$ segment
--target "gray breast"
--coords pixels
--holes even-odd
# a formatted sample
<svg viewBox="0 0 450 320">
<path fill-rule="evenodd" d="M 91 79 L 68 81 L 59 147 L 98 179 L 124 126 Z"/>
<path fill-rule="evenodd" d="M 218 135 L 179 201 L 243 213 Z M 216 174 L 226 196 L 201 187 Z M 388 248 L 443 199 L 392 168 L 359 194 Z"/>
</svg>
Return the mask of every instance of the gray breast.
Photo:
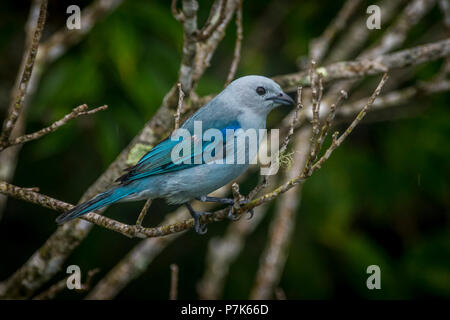
<svg viewBox="0 0 450 320">
<path fill-rule="evenodd" d="M 201 165 L 187 169 L 161 175 L 161 179 L 162 179 L 159 190 L 159 196 L 167 199 L 169 203 L 183 203 L 191 200 L 194 198 L 209 194 L 226 184 L 235 179 L 248 169 L 248 164 L 235 165 L 225 164 L 216 164 L 214 163 Z"/>
</svg>

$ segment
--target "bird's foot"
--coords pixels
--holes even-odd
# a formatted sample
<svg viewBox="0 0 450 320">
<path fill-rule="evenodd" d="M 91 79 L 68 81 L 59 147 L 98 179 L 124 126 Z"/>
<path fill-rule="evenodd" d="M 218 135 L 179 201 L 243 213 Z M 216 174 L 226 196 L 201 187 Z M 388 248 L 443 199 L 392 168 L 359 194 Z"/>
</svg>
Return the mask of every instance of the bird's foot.
<svg viewBox="0 0 450 320">
<path fill-rule="evenodd" d="M 233 221 L 237 221 L 240 220 L 241 216 L 241 215 L 238 216 L 234 215 L 235 202 L 234 204 L 234 201 L 232 205 L 230 205 L 229 210 L 227 216 L 227 218 Z M 249 220 L 253 217 L 254 213 L 254 209 L 252 207 L 251 209 L 246 212 L 249 214 L 249 215 L 247 219 Z M 239 207 L 246 204 L 250 202 L 249 200 L 240 200 L 238 206 L 239 204 Z"/>
<path fill-rule="evenodd" d="M 207 233 L 207 229 L 206 224 L 204 224 L 200 223 L 200 219 L 202 216 L 210 214 L 210 212 L 198 212 L 193 209 L 188 203 L 186 203 L 186 207 L 187 207 L 191 215 L 194 220 L 194 228 L 197 233 L 201 235 L 205 234 Z"/>
<path fill-rule="evenodd" d="M 236 221 L 240 219 L 240 216 L 235 216 L 233 210 L 236 206 L 236 202 L 235 199 L 231 198 L 223 198 L 204 196 L 203 196 L 196 198 L 196 199 L 202 202 L 212 202 L 225 204 L 229 205 L 229 210 L 227 216 L 227 218 L 233 221 Z M 244 200 L 240 200 L 238 204 L 238 208 L 243 205 L 247 204 L 250 200 L 242 199 Z M 249 216 L 248 219 L 252 219 L 254 212 L 253 208 L 248 211 Z"/>
</svg>

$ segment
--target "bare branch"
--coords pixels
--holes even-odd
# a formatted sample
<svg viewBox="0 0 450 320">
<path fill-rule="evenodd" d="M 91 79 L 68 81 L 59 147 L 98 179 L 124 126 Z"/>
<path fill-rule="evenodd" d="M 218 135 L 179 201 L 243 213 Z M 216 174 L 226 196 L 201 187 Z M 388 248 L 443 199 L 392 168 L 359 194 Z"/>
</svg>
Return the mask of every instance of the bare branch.
<svg viewBox="0 0 450 320">
<path fill-rule="evenodd" d="M 57 295 L 59 293 L 65 289 L 67 289 L 67 281 L 69 277 L 70 276 L 68 276 L 63 279 L 59 281 L 43 292 L 34 297 L 33 300 L 49 300 L 54 299 Z M 90 270 L 88 272 L 86 282 L 81 285 L 81 289 L 76 290 L 79 292 L 85 292 L 89 290 L 91 286 L 92 278 L 101 270 L 97 268 L 96 269 Z"/>
<path fill-rule="evenodd" d="M 183 23 L 185 19 L 183 12 L 178 10 L 177 7 L 177 0 L 172 0 L 171 4 L 171 8 L 172 14 L 177 21 L 181 23 Z"/>
<path fill-rule="evenodd" d="M 248 193 L 247 199 L 252 199 L 257 195 L 258 195 L 260 191 L 266 188 L 268 184 L 268 176 L 264 175 L 263 175 L 257 185 L 253 188 L 249 194 Z"/>
<path fill-rule="evenodd" d="M 281 287 L 277 287 L 275 290 L 275 296 L 276 300 L 287 300 L 287 299 L 286 295 L 284 291 Z"/>
<path fill-rule="evenodd" d="M 169 117 L 173 120 L 173 111 L 168 113 L 167 114 L 168 109 L 170 111 L 177 104 L 172 102 L 176 100 L 172 100 L 166 99 L 163 105 L 165 111 L 160 113 L 167 113 L 161 117 L 163 121 L 159 123 L 155 122 L 155 127 L 149 126 L 145 128 L 156 128 L 156 130 L 144 130 L 142 136 L 146 137 L 140 141 L 147 143 L 159 139 L 160 135 L 168 130 L 166 124 L 165 120 Z M 122 160 L 126 159 L 126 156 L 130 150 L 128 147 L 127 150 L 124 151 L 125 155 L 123 158 L 121 154 L 121 160 L 116 163 L 116 165 L 112 166 L 112 170 L 108 172 L 108 177 L 102 180 L 102 183 L 97 184 L 97 188 L 98 187 L 107 183 L 109 179 L 117 173 L 116 169 L 120 169 L 123 164 Z M 72 248 L 79 242 L 89 229 L 85 224 L 81 223 L 77 223 L 78 227 L 72 234 L 76 234 L 75 239 L 75 243 Z M 64 232 L 59 233 L 64 242 L 67 236 L 69 236 L 68 228 L 64 228 Z M 201 44 L 199 44 L 199 49 L 202 54 L 198 56 L 208 57 L 212 54 L 207 53 L 205 56 L 205 52 Z M 66 249 L 64 253 L 62 249 L 63 254 L 58 256 L 60 259 L 63 255 L 62 262 L 64 260 L 64 256 L 67 251 Z M 170 96 L 175 96 L 176 91 L 174 89 Z M 99 190 L 92 189 L 90 192 L 95 192 Z M 207 40 L 214 39 L 215 38 L 213 36 Z M 200 59 L 204 61 L 210 61 L 207 59 Z M 220 31 L 220 26 L 216 29 Z M 196 65 L 196 69 L 201 68 Z M 84 232 L 80 232 L 81 229 Z M 135 141 L 132 142 L 135 143 Z"/>
<path fill-rule="evenodd" d="M 296 107 L 289 126 L 289 130 L 287 134 L 280 147 L 280 149 L 279 153 L 282 154 L 286 149 L 291 137 L 294 133 L 294 130 L 298 122 L 298 116 L 300 109 L 303 109 L 302 92 L 303 89 L 300 85 L 297 89 L 297 100 Z"/>
<path fill-rule="evenodd" d="M 320 119 L 319 115 L 321 103 L 321 101 L 323 94 L 323 88 L 322 75 L 315 73 L 315 62 L 311 60 L 311 65 L 309 73 L 309 77 L 311 85 L 312 99 L 312 112 L 313 116 L 311 121 L 312 127 L 311 145 L 310 154 L 307 159 L 305 168 L 309 168 L 316 159 L 319 151 L 318 148 L 318 141 L 320 133 Z"/>
<path fill-rule="evenodd" d="M 197 0 L 183 0 L 182 5 L 184 18 L 182 22 L 183 24 L 184 35 L 183 52 L 182 60 L 179 75 L 179 81 L 185 94 L 189 95 L 193 85 L 193 70 L 195 70 L 195 59 L 197 47 L 197 37 L 198 33 L 197 24 L 197 20 L 198 4 Z"/>
<path fill-rule="evenodd" d="M 97 0 L 81 11 L 81 20 L 83 23 L 83 28 L 70 30 L 64 26 L 60 30 L 56 32 L 47 40 L 40 45 L 36 63 L 44 65 L 43 64 L 51 62 L 63 55 L 69 48 L 78 43 L 85 35 L 89 33 L 98 22 L 118 7 L 124 0 L 111 0 L 107 1 Z"/>
<path fill-rule="evenodd" d="M 178 292 L 178 266 L 175 264 L 171 264 L 170 267 L 171 273 L 170 292 L 170 296 L 169 294 L 170 300 L 177 300 Z"/>
<path fill-rule="evenodd" d="M 149 199 L 145 202 L 144 206 L 141 211 L 136 222 L 136 227 L 139 228 L 142 226 L 142 223 L 147 213 L 149 208 L 150 208 L 152 201 L 153 200 Z"/>
<path fill-rule="evenodd" d="M 42 247 L 37 250 L 24 265 L 20 268 L 8 279 L 0 285 L 0 295 L 11 297 L 28 297 L 59 270 L 68 256 L 88 234 L 92 226 L 84 221 L 76 220 L 65 225 L 52 234 Z M 81 201 L 85 200 L 106 189 L 123 171 L 128 165 L 129 156 L 138 145 L 153 145 L 166 136 L 173 126 L 173 114 L 177 104 L 176 89 L 175 86 L 166 94 L 161 106 L 155 115 L 144 127 L 141 131 L 120 154 L 117 158 L 109 167 L 85 193 Z M 198 45 L 193 79 L 197 81 L 205 71 L 217 47 L 224 36 L 226 27 L 232 18 L 237 5 L 237 0 L 228 0 L 225 19 L 216 29 L 208 39 Z M 192 107 L 200 108 L 200 105 L 193 105 Z M 23 287 L 26 281 L 27 287 Z M 53 268 L 48 268 L 49 264 Z"/>
<path fill-rule="evenodd" d="M 20 146 L 16 146 L 0 153 L 0 164 L 1 162 L 0 177 L 0 181 L 11 181 L 13 177 L 16 168 L 18 156 L 21 148 Z M 40 9 L 40 0 L 33 0 L 31 4 L 29 13 L 25 28 L 26 35 L 25 48 L 30 47 L 33 37 L 34 29 L 38 22 Z M 22 112 L 17 121 L 10 135 L 10 139 L 22 134 L 25 130 L 25 112 Z M 10 99 L 13 100 L 17 94 L 17 90 L 24 68 L 25 70 L 26 59 L 22 59 L 21 66 L 17 73 L 15 82 L 10 94 Z M 3 195 L 0 195 L 0 221 L 7 201 L 7 197 Z M 26 109 L 28 99 L 26 99 L 24 109 Z M 30 88 L 27 89 L 28 95 L 30 94 Z M 31 74 L 35 76 L 35 72 Z"/>
<path fill-rule="evenodd" d="M 165 237 L 149 238 L 139 242 L 136 246 L 109 271 L 104 278 L 99 281 L 87 296 L 86 299 L 93 300 L 101 300 L 112 299 L 134 279 L 138 278 L 147 268 L 150 263 L 156 258 L 158 254 L 174 241 L 185 233 L 182 232 L 169 235 Z M 184 207 L 180 207 L 176 212 L 169 215 L 165 218 L 163 224 L 172 223 L 184 218 L 188 215 L 187 211 Z"/>
<path fill-rule="evenodd" d="M 218 13 L 218 17 L 212 24 L 211 21 L 213 19 L 209 19 L 205 25 L 198 33 L 197 40 L 199 41 L 203 41 L 209 38 L 212 34 L 223 21 L 224 21 L 225 17 L 226 10 L 227 4 L 227 0 L 221 0 L 220 9 L 219 9 L 215 11 L 213 9 L 214 14 Z"/>
<path fill-rule="evenodd" d="M 172 234 L 164 237 L 153 238 L 149 238 L 142 241 L 137 245 L 115 266 L 108 273 L 104 278 L 100 280 L 87 297 L 87 299 L 113 299 L 128 283 L 137 278 L 146 270 L 148 266 L 164 248 L 184 234 L 184 232 Z M 184 206 L 182 206 L 172 213 L 167 215 L 161 225 L 167 225 L 183 219 L 189 214 Z M 223 197 L 229 188 L 227 185 L 214 192 L 213 196 Z M 211 209 L 214 204 L 201 202 L 199 205 L 199 211 L 207 211 Z"/>
<path fill-rule="evenodd" d="M 179 128 L 180 123 L 180 119 L 182 111 L 183 106 L 184 96 L 185 96 L 181 86 L 181 83 L 177 83 L 178 93 L 178 99 L 177 110 L 175 114 L 174 115 L 174 119 L 175 123 L 174 128 L 175 130 Z"/>
<path fill-rule="evenodd" d="M 447 27 L 445 28 L 450 28 L 450 4 L 448 1 L 444 0 L 439 0 L 438 4 L 440 9 L 443 14 L 444 19 L 444 25 Z"/>
<path fill-rule="evenodd" d="M 0 148 L 0 151 L 14 145 L 21 144 L 40 138 L 50 133 L 55 131 L 64 125 L 71 120 L 80 117 L 80 116 L 93 114 L 99 111 L 102 111 L 107 109 L 106 105 L 88 111 L 88 105 L 84 104 L 73 109 L 72 112 L 66 115 L 62 118 L 49 126 L 33 133 L 24 135 L 16 138 Z"/>
<path fill-rule="evenodd" d="M 417 24 L 429 11 L 433 7 L 435 0 L 430 1 L 424 0 L 414 0 L 409 2 L 399 15 L 395 22 L 390 26 L 380 39 L 368 49 L 363 50 L 358 56 L 356 60 L 361 60 L 375 58 L 392 50 L 401 46 L 405 40 L 409 30 Z M 336 83 L 330 88 L 329 93 L 324 99 L 324 108 L 325 110 L 329 109 L 329 103 L 340 91 L 344 90 L 350 92 L 355 85 L 359 82 L 358 78 L 347 81 L 340 81 Z M 395 1 L 390 1 L 389 4 L 382 3 L 382 12 L 383 20 L 392 13 L 393 9 L 395 6 Z M 364 41 L 367 36 L 367 32 L 364 32 L 365 37 L 348 40 L 345 44 L 346 47 L 352 46 L 359 42 Z M 392 5 L 394 2 L 394 7 L 387 7 Z M 358 28 L 361 29 L 368 29 L 366 28 Z M 392 83 L 399 83 L 396 81 Z"/>
<path fill-rule="evenodd" d="M 79 42 L 91 29 L 98 21 L 116 8 L 123 0 L 116 0 L 106 1 L 96 0 L 90 5 L 82 10 L 81 20 L 83 21 L 83 29 L 68 30 L 65 26 L 59 31 L 55 33 L 47 40 L 41 43 L 36 57 L 35 66 L 28 85 L 27 96 L 31 96 L 38 86 L 39 81 L 45 69 L 45 65 L 52 62 L 64 54 L 71 47 Z M 2 164 L 0 172 L 0 181 L 11 181 L 13 177 L 19 152 L 22 146 L 16 145 L 0 153 L 0 163 Z M 30 12 L 28 21 L 26 26 L 27 34 L 27 44 L 31 43 L 33 31 L 32 29 L 37 22 L 39 14 L 39 0 L 34 0 Z M 23 108 L 24 110 L 19 117 L 9 139 L 12 139 L 25 133 L 25 118 L 28 99 L 25 99 Z M 0 218 L 7 198 L 4 196 L 0 196 Z M 14 88 L 17 88 L 20 80 L 20 73 L 19 71 Z M 22 65 L 20 71 L 26 66 Z M 26 63 L 25 59 L 22 64 Z"/>
<path fill-rule="evenodd" d="M 242 42 L 243 38 L 242 12 L 242 4 L 243 0 L 240 0 L 239 3 L 236 13 L 236 40 L 233 58 L 232 62 L 226 81 L 225 86 L 227 86 L 234 79 L 240 59 Z"/>
<path fill-rule="evenodd" d="M 411 86 L 398 90 L 389 92 L 389 93 L 379 96 L 372 105 L 372 110 L 387 109 L 385 108 L 396 107 L 406 103 L 414 98 L 442 92 L 450 91 L 450 81 L 437 79 L 436 81 L 432 81 Z M 363 98 L 354 102 L 346 104 L 339 108 L 337 115 L 341 118 L 347 118 L 359 112 L 361 104 L 368 100 L 367 98 Z"/>
<path fill-rule="evenodd" d="M 364 53 L 360 57 L 361 59 L 375 57 L 397 48 L 405 41 L 409 30 L 419 22 L 421 18 L 425 16 L 432 8 L 435 4 L 437 0 L 413 0 L 408 4 L 394 23 L 386 32 L 383 36 L 380 42 L 373 45 L 370 49 L 364 50 Z"/>
<path fill-rule="evenodd" d="M 385 73 L 393 69 L 407 67 L 429 61 L 433 61 L 446 56 L 450 55 L 450 38 L 440 41 L 419 46 L 376 57 L 377 58 L 364 59 L 353 61 L 339 62 L 323 67 L 316 68 L 316 72 L 322 75 L 324 82 L 329 82 L 334 80 L 359 78 L 364 76 Z M 309 75 L 307 71 L 300 72 L 272 78 L 279 83 L 285 90 L 290 91 L 295 90 L 298 85 L 310 85 Z"/>
<path fill-rule="evenodd" d="M 319 62 L 326 54 L 331 43 L 337 34 L 343 30 L 346 26 L 348 21 L 360 4 L 362 0 L 347 0 L 344 4 L 341 9 L 333 20 L 328 26 L 320 37 L 311 41 L 310 48 L 310 58 L 314 60 Z"/>
<path fill-rule="evenodd" d="M 284 193 L 296 185 L 303 182 L 329 158 L 331 154 L 345 139 L 363 118 L 371 105 L 379 94 L 383 85 L 387 79 L 386 73 L 374 93 L 357 117 L 351 124 L 346 131 L 339 139 L 335 139 L 324 155 L 316 162 L 308 172 L 304 172 L 300 175 L 290 180 L 273 191 L 242 206 L 235 214 L 241 214 L 275 198 L 280 194 Z M 134 225 L 128 225 L 100 215 L 94 212 L 90 212 L 80 218 L 106 228 L 120 233 L 128 237 L 138 237 L 142 238 L 149 237 L 157 237 L 179 232 L 192 228 L 195 220 L 191 219 L 153 228 L 138 228 Z M 35 192 L 14 186 L 4 182 L 0 182 L 0 193 L 6 194 L 21 199 L 60 211 L 64 208 L 69 211 L 73 206 L 58 200 L 39 194 Z M 200 218 L 200 223 L 209 223 L 215 221 L 220 221 L 226 218 L 228 213 L 228 209 L 224 209 L 215 212 L 209 215 L 205 215 Z M 0 288 L 0 297 L 1 295 L 1 286 Z"/>
<path fill-rule="evenodd" d="M 318 139 L 318 147 L 317 145 L 318 150 L 320 150 L 326 137 L 328 134 L 334 119 L 336 113 L 337 107 L 344 98 L 347 98 L 347 92 L 343 90 L 341 90 L 340 94 L 338 97 L 337 101 L 331 105 L 330 110 L 325 121 Z"/>
<path fill-rule="evenodd" d="M 326 161 L 334 150 L 340 145 L 351 132 L 357 124 L 361 121 L 380 92 L 387 79 L 386 73 L 381 80 L 377 88 L 369 99 L 365 106 L 342 136 L 336 141 L 334 145 L 330 146 L 324 155 L 313 165 L 311 170 L 307 171 L 304 170 L 302 174 L 301 174 L 295 178 L 291 179 L 271 192 L 264 195 L 258 198 L 243 206 L 244 211 L 264 203 L 272 200 L 280 194 L 284 193 L 289 190 L 296 185 L 302 183 L 318 169 L 320 168 L 324 161 Z"/>
<path fill-rule="evenodd" d="M 289 246 L 294 231 L 296 214 L 300 203 L 300 194 L 298 189 L 295 188 L 279 197 L 275 211 L 275 216 L 270 227 L 269 237 L 266 246 L 260 259 L 260 263 L 254 285 L 251 291 L 250 299 L 269 299 L 277 286 L 287 258 Z M 293 164 L 285 175 L 287 179 L 295 178 L 306 164 L 306 160 L 309 156 L 310 140 L 313 131 L 306 126 L 296 133 L 294 151 L 295 149 Z"/>
<path fill-rule="evenodd" d="M 346 138 L 362 120 L 374 102 L 377 96 L 380 94 L 381 90 L 388 78 L 388 76 L 385 72 L 378 86 L 365 105 L 354 120 L 340 137 L 336 139 L 334 139 L 330 147 L 326 151 L 324 155 L 312 166 L 312 172 L 321 167 L 324 162 L 329 158 L 334 150 L 341 145 Z"/>
<path fill-rule="evenodd" d="M 38 50 L 41 36 L 43 31 L 46 18 L 47 0 L 41 0 L 39 16 L 29 48 L 25 52 L 23 57 L 24 67 L 17 89 L 17 94 L 10 106 L 8 115 L 3 124 L 3 129 L 0 138 L 0 145 L 5 146 L 9 141 L 11 133 L 22 110 L 27 92 L 28 85 L 30 80 Z"/>
<path fill-rule="evenodd" d="M 220 299 L 228 272 L 231 265 L 236 259 L 244 247 L 246 238 L 255 230 L 262 220 L 268 209 L 268 205 L 263 205 L 256 208 L 254 217 L 250 220 L 242 219 L 228 225 L 225 235 L 220 238 L 212 238 L 209 243 L 208 250 L 206 257 L 206 269 L 203 276 L 197 285 L 197 289 L 200 299 L 208 299 L 206 300 Z"/>
<path fill-rule="evenodd" d="M 364 27 L 367 17 L 368 16 L 364 15 L 355 20 L 342 36 L 338 42 L 329 53 L 329 55 L 325 60 L 326 64 L 333 62 L 351 59 L 354 53 L 358 51 L 366 42 L 370 35 L 372 30 Z M 383 24 L 389 23 L 396 12 L 396 10 L 405 0 L 381 0 L 376 3 L 380 8 Z"/>
</svg>

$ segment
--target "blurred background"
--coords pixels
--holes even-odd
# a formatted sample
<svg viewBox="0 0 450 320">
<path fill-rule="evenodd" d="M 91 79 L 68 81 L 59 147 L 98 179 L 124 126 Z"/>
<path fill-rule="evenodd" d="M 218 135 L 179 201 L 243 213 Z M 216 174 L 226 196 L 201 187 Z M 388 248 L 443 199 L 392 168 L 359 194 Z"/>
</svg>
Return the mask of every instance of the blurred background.
<svg viewBox="0 0 450 320">
<path fill-rule="evenodd" d="M 450 92 L 415 98 L 393 112 L 373 112 L 303 187 L 301 203 L 295 222 L 295 230 L 279 285 L 288 299 L 364 298 L 377 299 L 450 298 L 450 146 Z M 59 119 L 80 104 L 86 103 L 92 108 L 107 104 L 108 110 L 72 121 L 54 133 L 24 145 L 20 153 L 12 184 L 25 187 L 40 187 L 40 192 L 69 203 L 76 203 L 84 192 L 108 166 L 158 109 L 164 96 L 177 79 L 183 40 L 182 26 L 172 17 L 169 1 L 129 0 L 98 22 L 82 41 L 46 67 L 38 87 L 28 103 L 26 132 L 33 132 Z M 252 74 L 272 76 L 298 71 L 299 57 L 308 56 L 309 41 L 320 36 L 342 6 L 344 1 L 244 0 L 243 9 L 244 40 L 237 76 Z M 139 278 L 131 282 L 117 297 L 126 299 L 168 299 L 171 263 L 179 266 L 179 299 L 198 299 L 197 285 L 205 270 L 205 259 L 209 240 L 223 234 L 231 221 L 209 224 L 207 235 L 201 237 L 191 230 L 173 242 L 156 258 Z M 24 263 L 30 256 L 56 229 L 55 212 L 11 197 L 0 215 L 0 279 L 5 279 Z M 25 26 L 31 1 L 1 1 L 0 8 L 0 113 L 3 121 L 24 48 Z M 78 264 L 83 272 L 96 268 L 101 269 L 93 281 L 98 281 L 139 242 L 99 227 L 94 227 L 90 234 L 73 253 L 65 265 Z M 272 202 L 262 221 L 248 237 L 242 250 L 232 265 L 226 279 L 222 298 L 247 299 L 253 283 L 275 208 Z M 233 56 L 236 32 L 232 21 L 205 74 L 199 82 L 196 93 L 201 96 L 219 92 L 223 87 Z M 446 36 L 441 12 L 436 4 L 408 34 L 404 48 L 441 39 Z M 75 3 L 83 9 L 91 1 L 50 1 L 43 40 L 64 26 L 67 18 L 66 7 Z M 442 60 L 415 66 L 403 72 L 413 76 L 398 84 L 399 88 L 431 79 L 443 64 Z M 126 203 L 113 206 L 106 211 L 107 216 L 133 225 L 144 203 Z M 162 201 L 154 201 L 144 226 L 154 226 L 161 222 L 165 214 L 174 210 Z M 381 290 L 368 290 L 366 267 L 373 264 L 381 267 Z M 210 1 L 200 1 L 199 24 L 203 23 L 209 15 Z M 368 43 L 375 41 L 394 20 L 382 21 L 382 30 L 372 30 Z M 247 192 L 258 182 L 256 173 L 241 183 L 241 191 Z M 269 127 L 276 127 L 286 113 L 282 110 L 269 115 Z M 84 294 L 65 290 L 58 298 L 80 299 Z M 379 76 L 366 79 L 360 86 L 374 90 Z M 364 1 L 356 14 L 361 17 L 370 3 Z M 52 282 L 64 278 L 66 273 L 62 272 Z"/>
</svg>

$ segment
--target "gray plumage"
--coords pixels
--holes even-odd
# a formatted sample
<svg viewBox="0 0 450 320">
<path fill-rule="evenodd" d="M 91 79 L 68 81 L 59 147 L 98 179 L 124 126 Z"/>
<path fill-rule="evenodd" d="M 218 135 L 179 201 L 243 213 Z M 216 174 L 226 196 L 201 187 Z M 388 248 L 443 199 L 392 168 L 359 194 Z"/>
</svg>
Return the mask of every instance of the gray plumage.
<svg viewBox="0 0 450 320">
<path fill-rule="evenodd" d="M 169 203 L 176 204 L 186 203 L 195 198 L 205 196 L 240 176 L 248 167 L 249 163 L 241 164 L 200 164 L 187 167 L 170 167 L 168 155 L 155 146 L 139 163 L 120 179 L 120 184 L 101 194 L 87 202 L 58 217 L 57 222 L 62 223 L 99 208 L 117 201 L 131 201 L 158 198 L 165 198 Z M 292 104 L 293 100 L 283 92 L 279 85 L 269 78 L 253 75 L 236 79 L 219 94 L 190 117 L 181 127 L 193 133 L 194 121 L 201 121 L 204 131 L 211 128 L 224 129 L 230 124 L 237 125 L 244 130 L 253 129 L 266 129 L 266 117 L 272 109 L 282 104 Z M 246 155 L 251 157 L 256 155 Z M 166 168 L 171 168 L 172 172 Z"/>
</svg>

